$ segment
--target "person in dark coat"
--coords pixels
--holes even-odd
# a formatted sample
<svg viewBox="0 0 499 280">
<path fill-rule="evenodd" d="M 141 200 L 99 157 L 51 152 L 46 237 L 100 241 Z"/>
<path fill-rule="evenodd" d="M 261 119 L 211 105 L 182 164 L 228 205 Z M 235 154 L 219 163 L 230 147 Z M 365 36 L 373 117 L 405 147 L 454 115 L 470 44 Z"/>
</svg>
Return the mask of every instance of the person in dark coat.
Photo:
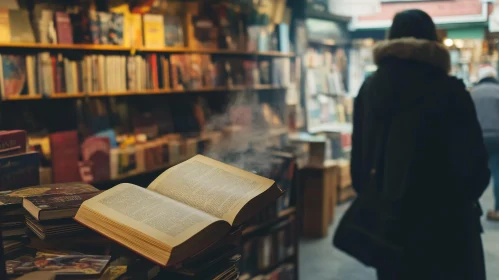
<svg viewBox="0 0 499 280">
<path fill-rule="evenodd" d="M 463 83 L 450 75 L 450 56 L 445 46 L 438 42 L 435 26 L 432 20 L 425 12 L 418 10 L 407 10 L 396 15 L 389 33 L 388 40 L 378 43 L 373 50 L 374 59 L 378 69 L 363 85 L 354 103 L 353 141 L 351 167 L 353 186 L 360 196 L 372 173 L 374 133 L 384 124 L 388 123 L 381 181 L 383 202 L 393 209 L 397 209 L 400 219 L 389 230 L 398 229 L 397 234 L 392 236 L 397 244 L 402 244 L 403 252 L 398 264 L 394 266 L 377 267 L 378 279 L 415 280 L 482 280 L 486 279 L 481 234 L 482 230 L 480 222 L 481 211 L 478 200 L 488 185 L 490 178 L 487 154 L 473 102 Z"/>
<path fill-rule="evenodd" d="M 477 112 L 478 119 L 482 129 L 484 140 L 489 156 L 489 167 L 491 171 L 493 180 L 493 187 L 495 199 L 495 208 L 489 211 L 487 216 L 489 220 L 495 221 L 499 221 L 499 82 L 497 79 L 497 72 L 491 65 L 482 65 L 479 69 L 478 74 L 479 82 L 473 89 L 471 93 Z"/>
</svg>

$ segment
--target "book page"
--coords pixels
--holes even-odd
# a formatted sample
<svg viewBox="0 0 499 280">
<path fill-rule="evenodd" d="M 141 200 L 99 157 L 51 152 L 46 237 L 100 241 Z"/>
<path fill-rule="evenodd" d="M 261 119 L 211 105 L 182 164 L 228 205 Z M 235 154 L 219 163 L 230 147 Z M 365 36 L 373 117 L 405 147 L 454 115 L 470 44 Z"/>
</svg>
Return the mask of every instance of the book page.
<svg viewBox="0 0 499 280">
<path fill-rule="evenodd" d="M 273 185 L 274 181 L 200 155 L 198 155 L 167 170 L 152 182 L 148 189 L 166 196 L 222 219 L 232 224 L 236 216 L 243 207 L 252 199 L 263 193 Z"/>
<path fill-rule="evenodd" d="M 220 220 L 208 214 L 178 202 L 172 199 L 147 190 L 132 184 L 121 184 L 91 199 L 84 202 L 84 206 L 101 214 L 110 219 L 139 231 L 161 242 L 173 247 L 182 243 L 211 224 Z"/>
</svg>

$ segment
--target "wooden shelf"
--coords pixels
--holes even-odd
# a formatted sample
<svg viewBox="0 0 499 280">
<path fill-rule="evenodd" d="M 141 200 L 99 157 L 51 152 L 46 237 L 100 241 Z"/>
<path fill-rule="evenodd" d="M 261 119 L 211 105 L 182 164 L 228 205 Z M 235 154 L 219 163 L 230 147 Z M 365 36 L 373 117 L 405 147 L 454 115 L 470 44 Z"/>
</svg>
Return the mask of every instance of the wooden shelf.
<svg viewBox="0 0 499 280">
<path fill-rule="evenodd" d="M 94 92 L 86 94 L 87 93 L 54 93 L 49 96 L 45 97 L 40 94 L 34 95 L 30 95 L 10 96 L 3 100 L 4 101 L 36 100 L 47 99 L 73 99 L 89 97 L 103 97 L 126 96 L 156 95 L 181 94 L 212 92 L 226 92 L 247 91 L 285 90 L 288 88 L 279 86 L 267 85 L 257 85 L 252 87 L 244 86 L 225 87 L 205 88 L 186 90 L 159 89 L 155 90 L 130 91 L 110 92 Z"/>
<path fill-rule="evenodd" d="M 69 50 L 92 51 L 121 52 L 128 52 L 133 53 L 137 52 L 154 53 L 193 53 L 208 54 L 231 55 L 267 56 L 270 57 L 294 57 L 295 53 L 283 53 L 278 51 L 256 52 L 252 52 L 236 50 L 230 50 L 216 49 L 212 50 L 192 49 L 184 47 L 149 48 L 143 47 L 138 48 L 121 46 L 111 45 L 83 44 L 57 44 L 35 43 L 0 43 L 0 49 L 21 49 L 44 50 Z"/>
<path fill-rule="evenodd" d="M 9 101 L 26 100 L 37 100 L 42 99 L 42 96 L 40 95 L 23 95 L 19 96 L 6 96 L 4 100 L 2 101 Z"/>
<path fill-rule="evenodd" d="M 130 51 L 133 50 L 129 47 L 118 46 L 112 45 L 104 45 L 82 44 L 57 44 L 35 43 L 0 43 L 0 48 L 11 48 L 32 49 L 55 50 L 76 50 L 99 51 Z"/>
</svg>

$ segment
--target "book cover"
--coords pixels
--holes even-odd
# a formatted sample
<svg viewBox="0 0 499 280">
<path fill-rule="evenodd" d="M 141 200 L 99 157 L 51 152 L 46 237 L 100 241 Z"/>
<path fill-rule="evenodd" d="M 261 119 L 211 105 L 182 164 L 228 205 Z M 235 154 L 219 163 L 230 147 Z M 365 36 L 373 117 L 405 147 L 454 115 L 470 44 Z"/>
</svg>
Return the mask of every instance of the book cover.
<svg viewBox="0 0 499 280">
<path fill-rule="evenodd" d="M 97 12 L 98 23 L 99 31 L 99 43 L 102 44 L 111 44 L 109 38 L 111 26 L 111 14 L 106 12 Z"/>
<path fill-rule="evenodd" d="M 78 13 L 74 13 L 70 15 L 73 30 L 74 42 L 79 43 L 87 44 L 92 43 L 91 28 L 89 13 L 85 11 L 81 11 Z"/>
<path fill-rule="evenodd" d="M 40 155 L 35 152 L 33 153 L 28 153 L 9 156 L 0 158 L 0 191 L 11 190 L 40 184 L 39 183 L 39 167 Z"/>
<path fill-rule="evenodd" d="M 6 156 L 25 153 L 28 152 L 27 145 L 27 135 L 26 131 L 22 130 L 12 130 L 10 131 L 4 131 L 0 132 L 0 156 Z"/>
<path fill-rule="evenodd" d="M 184 46 L 184 36 L 183 25 L 180 17 L 172 15 L 170 15 L 165 18 L 165 45 L 171 47 L 180 47 Z"/>
<path fill-rule="evenodd" d="M 107 137 L 97 137 L 93 136 L 86 139 L 81 146 L 83 160 L 92 162 L 91 169 L 92 176 L 94 181 L 99 182 L 105 181 L 110 179 L 110 152 L 111 148 L 110 139 Z"/>
<path fill-rule="evenodd" d="M 35 63 L 37 58 L 33 55 L 27 55 L 25 59 L 26 59 L 26 69 L 28 94 L 30 95 L 34 95 L 38 94 L 38 92 L 35 79 L 36 79 L 36 67 Z"/>
<path fill-rule="evenodd" d="M 157 56 L 156 54 L 152 54 L 148 57 L 149 59 L 149 64 L 151 68 L 152 87 L 154 89 L 158 89 L 159 87 L 159 82 Z"/>
<path fill-rule="evenodd" d="M 191 89 L 199 89 L 203 87 L 203 75 L 202 62 L 202 58 L 200 54 L 193 54 L 189 56 L 190 60 L 186 65 L 188 67 L 185 71 L 189 71 L 190 75 L 189 74 L 190 78 L 188 84 L 188 88 Z"/>
<path fill-rule="evenodd" d="M 194 34 L 198 48 L 207 49 L 216 49 L 218 46 L 218 29 L 214 23 L 210 18 L 198 16 L 200 17 L 193 17 Z"/>
<path fill-rule="evenodd" d="M 277 26 L 279 50 L 280 52 L 284 52 L 286 53 L 290 52 L 290 41 L 289 28 L 288 24 L 287 24 L 282 23 Z"/>
<path fill-rule="evenodd" d="M 143 17 L 144 43 L 145 47 L 152 48 L 160 48 L 164 47 L 165 42 L 164 35 L 164 19 L 162 15 L 150 14 L 144 14 Z"/>
<path fill-rule="evenodd" d="M 75 194 L 66 195 L 68 194 L 55 194 L 51 195 L 31 196 L 23 198 L 28 201 L 41 211 L 46 211 L 61 210 L 75 208 L 79 208 L 82 203 L 87 200 L 99 194 L 99 191 L 91 193 Z M 66 218 L 71 218 L 71 216 Z"/>
<path fill-rule="evenodd" d="M 179 55 L 172 55 L 170 56 L 170 60 L 171 72 L 170 70 L 171 76 L 171 88 L 174 90 L 179 90 L 183 89 L 183 86 L 181 82 L 181 72 L 179 60 Z"/>
<path fill-rule="evenodd" d="M 142 15 L 140 14 L 136 14 L 132 13 L 131 15 L 130 13 L 131 29 L 130 27 L 131 33 L 131 37 L 130 35 L 131 42 L 131 46 L 134 47 L 142 47 L 143 43 L 142 24 Z"/>
<path fill-rule="evenodd" d="M 59 11 L 55 13 L 55 20 L 57 33 L 58 43 L 63 44 L 73 44 L 73 35 L 71 21 L 69 16 L 68 13 L 64 12 L 59 12 Z"/>
<path fill-rule="evenodd" d="M 30 272 L 39 271 L 54 271 L 58 275 L 64 276 L 63 275 L 75 277 L 76 276 L 93 276 L 100 275 L 109 264 L 111 257 L 109 256 L 95 255 L 71 254 L 61 254 L 41 252 L 37 252 L 35 256 L 27 255 L 11 260 L 6 260 L 6 266 L 7 274 L 11 276 L 19 276 Z"/>
<path fill-rule="evenodd" d="M 17 43 L 35 43 L 35 38 L 30 19 L 28 10 L 20 9 L 18 10 L 9 10 L 9 17 L 10 33 L 11 37 L 10 41 Z"/>
<path fill-rule="evenodd" d="M 25 57 L 20 55 L 2 55 L 2 61 L 3 83 L 3 97 L 16 96 L 27 93 L 27 87 L 26 64 Z"/>
<path fill-rule="evenodd" d="M 161 75 L 162 73 L 161 88 L 164 89 L 170 89 L 170 70 L 169 61 L 166 57 L 162 56 L 161 59 Z"/>
<path fill-rule="evenodd" d="M 99 19 L 95 10 L 89 10 L 88 13 L 89 23 L 90 35 L 91 43 L 94 44 L 100 44 L 100 34 Z"/>
<path fill-rule="evenodd" d="M 37 185 L 30 187 L 26 187 L 14 190 L 4 191 L 0 192 L 0 209 L 6 209 L 12 207 L 22 206 L 22 199 L 25 197 L 35 196 L 52 195 L 75 195 L 89 193 L 94 193 L 100 191 L 92 186 L 87 184 L 76 182 L 78 183 L 47 184 L 43 185 Z"/>
<path fill-rule="evenodd" d="M 79 146 L 78 135 L 76 131 L 65 131 L 67 132 L 62 132 L 50 134 L 50 143 L 52 154 L 52 160 L 53 182 L 56 183 L 64 183 L 81 181 L 78 165 L 79 157 Z"/>
<path fill-rule="evenodd" d="M 124 45 L 124 31 L 125 19 L 124 14 L 120 13 L 111 13 L 110 21 L 109 36 L 109 43 L 115 45 Z"/>
<path fill-rule="evenodd" d="M 9 10 L 5 8 L 0 8 L 0 42 L 10 42 L 11 38 L 10 29 L 9 14 Z"/>
</svg>

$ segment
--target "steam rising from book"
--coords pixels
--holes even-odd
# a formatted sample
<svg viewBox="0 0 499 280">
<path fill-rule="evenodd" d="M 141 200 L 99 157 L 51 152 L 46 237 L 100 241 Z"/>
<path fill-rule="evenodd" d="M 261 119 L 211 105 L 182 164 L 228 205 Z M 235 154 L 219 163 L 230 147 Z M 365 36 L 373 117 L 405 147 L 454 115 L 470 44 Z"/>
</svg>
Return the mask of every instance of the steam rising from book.
<svg viewBox="0 0 499 280">
<path fill-rule="evenodd" d="M 207 131 L 222 130 L 225 137 L 221 137 L 217 140 L 213 141 L 206 153 L 207 156 L 220 160 L 226 163 L 243 169 L 252 172 L 263 175 L 271 173 L 273 156 L 268 152 L 267 147 L 280 145 L 280 135 L 276 135 L 271 132 L 284 127 L 280 117 L 276 115 L 277 109 L 272 108 L 266 103 L 259 103 L 256 95 L 243 92 L 229 96 L 231 100 L 227 104 L 222 113 L 218 114 L 214 114 L 206 121 L 205 130 Z"/>
</svg>

